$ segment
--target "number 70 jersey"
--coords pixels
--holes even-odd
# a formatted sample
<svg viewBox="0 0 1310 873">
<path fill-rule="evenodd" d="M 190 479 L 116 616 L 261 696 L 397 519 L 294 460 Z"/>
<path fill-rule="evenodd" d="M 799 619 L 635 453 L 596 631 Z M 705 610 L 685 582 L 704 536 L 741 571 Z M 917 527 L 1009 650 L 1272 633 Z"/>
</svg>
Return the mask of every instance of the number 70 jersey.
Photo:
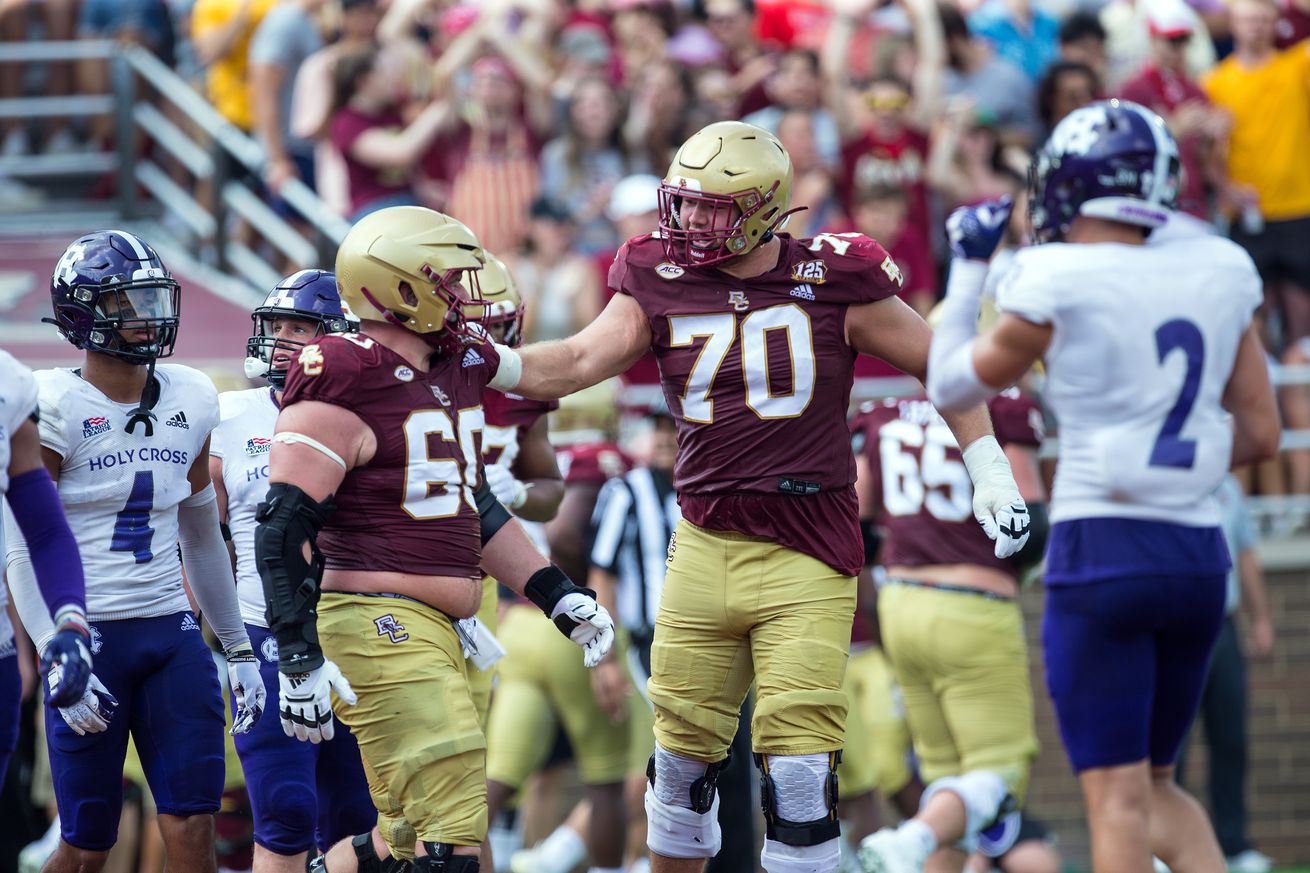
<svg viewBox="0 0 1310 873">
<path fill-rule="evenodd" d="M 1262 298 L 1262 283 L 1249 256 L 1233 242 L 1214 236 L 1187 236 L 1134 245 L 1112 244 L 1049 244 L 1021 250 L 998 283 L 997 298 L 1000 309 L 1054 329 L 1046 356 L 1047 382 L 1044 394 L 1058 421 L 1059 459 L 1051 503 L 1052 522 L 1095 517 L 1141 518 L 1189 526 L 1217 526 L 1220 516 L 1212 495 L 1231 465 L 1232 429 L 1222 403 L 1241 338 Z"/>
</svg>

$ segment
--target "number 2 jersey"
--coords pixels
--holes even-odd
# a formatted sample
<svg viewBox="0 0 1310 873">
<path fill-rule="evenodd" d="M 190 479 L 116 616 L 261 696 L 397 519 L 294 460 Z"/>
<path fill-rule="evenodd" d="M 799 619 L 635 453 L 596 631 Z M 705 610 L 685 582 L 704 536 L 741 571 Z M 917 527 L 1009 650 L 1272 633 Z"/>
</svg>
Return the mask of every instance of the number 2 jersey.
<svg viewBox="0 0 1310 873">
<path fill-rule="evenodd" d="M 975 521 L 972 508 L 973 487 L 954 435 L 925 395 L 863 404 L 851 422 L 852 445 L 867 458 L 878 523 L 886 532 L 881 561 L 884 565 L 917 566 L 968 564 L 996 569 L 1014 576 L 1013 562 L 995 557 L 993 544 Z M 1038 448 L 1044 431 L 1038 405 L 1012 388 L 990 400 L 988 407 L 998 442 Z"/>
<path fill-rule="evenodd" d="M 163 616 L 189 610 L 178 547 L 178 504 L 192 494 L 188 474 L 218 421 L 217 392 L 207 375 L 178 364 L 158 364 L 155 373 L 160 395 L 154 407 L 153 435 L 147 436 L 143 423 L 128 434 L 126 424 L 138 402 L 114 402 L 72 369 L 46 369 L 35 374 L 39 389 L 39 432 L 42 445 L 62 457 L 57 489 L 81 555 L 85 573 L 87 612 L 91 622 Z"/>
<path fill-rule="evenodd" d="M 860 234 L 824 235 L 805 241 L 781 233 L 778 263 L 766 273 L 743 281 L 713 267 L 685 270 L 665 260 L 661 241 L 653 235 L 634 238 L 619 251 L 608 277 L 611 290 L 634 297 L 648 318 L 665 397 L 678 426 L 679 450 L 674 479 L 684 517 L 698 526 L 761 537 L 812 556 L 846 575 L 858 574 L 863 558 L 854 485 L 855 472 L 846 421 L 856 353 L 845 340 L 846 308 L 891 297 L 899 290 L 900 271 L 881 245 Z"/>
<path fill-rule="evenodd" d="M 317 539 L 329 569 L 402 572 L 412 574 L 475 577 L 480 574 L 480 523 L 473 492 L 478 480 L 480 439 L 484 426 L 482 394 L 500 361 L 489 342 L 470 345 L 455 353 L 433 356 L 428 373 L 414 370 L 402 357 L 364 334 L 327 336 L 304 348 L 289 369 L 282 400 L 284 409 L 299 401 L 320 401 L 352 411 L 372 430 L 378 448 L 368 463 L 348 471 L 334 496 L 334 509 Z"/>
<path fill-rule="evenodd" d="M 1220 524 L 1214 493 L 1231 464 L 1232 429 L 1221 403 L 1241 338 L 1262 298 L 1262 283 L 1249 256 L 1234 243 L 1216 236 L 1189 236 L 1135 245 L 1111 244 L 1048 244 L 1020 250 L 998 283 L 997 300 L 1000 309 L 1054 329 L 1046 356 L 1047 378 L 1044 394 L 1059 423 L 1059 460 L 1051 502 L 1051 523 L 1076 519 L 1113 517 L 1154 520 L 1183 526 L 1210 527 Z"/>
</svg>

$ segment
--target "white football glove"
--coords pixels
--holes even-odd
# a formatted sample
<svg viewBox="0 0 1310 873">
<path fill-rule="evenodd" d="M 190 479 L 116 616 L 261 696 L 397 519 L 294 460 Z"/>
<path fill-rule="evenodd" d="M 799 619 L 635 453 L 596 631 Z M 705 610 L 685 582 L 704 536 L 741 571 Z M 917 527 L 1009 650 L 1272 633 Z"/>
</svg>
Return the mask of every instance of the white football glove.
<svg viewBox="0 0 1310 873">
<path fill-rule="evenodd" d="M 1010 465 L 994 436 L 986 436 L 972 442 L 962 453 L 964 462 L 973 482 L 973 506 L 975 517 L 989 538 L 995 541 L 994 553 L 997 558 L 1007 558 L 1021 550 L 1028 541 L 1031 518 L 1014 480 Z"/>
<path fill-rule="evenodd" d="M 98 733 L 106 730 L 119 703 L 94 674 L 91 674 L 83 697 L 71 706 L 58 708 L 60 715 L 72 730 L 81 736 L 91 733 Z M 49 675 L 48 680 L 53 688 L 59 681 L 57 676 L 58 666 Z"/>
<path fill-rule="evenodd" d="M 358 700 L 350 685 L 335 663 L 326 659 L 322 666 L 305 673 L 279 673 L 280 719 L 285 735 L 316 744 L 332 739 L 335 733 L 330 694 L 333 690 L 346 704 L 354 705 Z"/>
<path fill-rule="evenodd" d="M 528 486 L 514 477 L 512 473 L 508 468 L 498 464 L 489 464 L 484 467 L 484 473 L 488 486 L 498 501 L 510 509 L 516 509 L 522 506 L 527 498 Z"/>
<path fill-rule="evenodd" d="M 613 621 L 607 610 L 592 597 L 576 591 L 561 596 L 550 617 L 561 631 L 565 632 L 574 643 L 582 647 L 584 651 L 584 663 L 587 668 L 595 667 L 613 646 L 615 635 Z"/>
<path fill-rule="evenodd" d="M 237 709 L 230 733 L 234 735 L 248 733 L 261 716 L 266 704 L 266 691 L 253 650 L 249 648 L 242 648 L 227 657 L 229 683 L 236 701 Z"/>
</svg>

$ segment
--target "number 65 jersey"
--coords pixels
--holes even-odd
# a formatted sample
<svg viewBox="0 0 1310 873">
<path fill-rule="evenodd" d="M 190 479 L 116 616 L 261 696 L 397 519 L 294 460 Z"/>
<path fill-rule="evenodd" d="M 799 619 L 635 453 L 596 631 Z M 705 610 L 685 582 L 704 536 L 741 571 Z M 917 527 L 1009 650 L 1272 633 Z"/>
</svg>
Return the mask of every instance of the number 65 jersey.
<svg viewBox="0 0 1310 873">
<path fill-rule="evenodd" d="M 62 456 L 57 488 L 85 568 L 88 617 L 93 621 L 164 616 L 189 609 L 178 551 L 177 505 L 192 493 L 187 474 L 218 421 L 217 392 L 209 378 L 195 369 L 175 364 L 159 364 L 154 373 L 160 389 L 154 412 L 153 435 L 147 436 L 141 423 L 132 434 L 125 431 L 129 415 L 139 404 L 114 402 L 72 369 L 52 369 L 35 372 L 39 388 L 39 432 L 42 445 Z"/>
<path fill-rule="evenodd" d="M 1218 526 L 1219 510 L 1212 495 L 1230 466 L 1232 431 L 1221 403 L 1242 336 L 1262 298 L 1262 283 L 1249 256 L 1234 243 L 1212 235 L 1169 239 L 1138 246 L 1118 244 L 1048 244 L 1020 250 L 997 288 L 1000 309 L 1054 329 L 1045 358 L 1048 374 L 1045 395 L 1059 422 L 1059 461 L 1051 503 L 1051 522 L 1100 517 L 1146 519 L 1192 527 Z"/>
<path fill-rule="evenodd" d="M 611 290 L 634 297 L 648 317 L 665 397 L 678 426 L 679 450 L 674 479 L 684 518 L 700 527 L 761 537 L 816 558 L 847 576 L 857 574 L 863 557 L 853 485 L 855 474 L 846 421 L 856 353 L 845 340 L 846 309 L 892 296 L 899 290 L 900 271 L 881 245 L 860 234 L 822 234 L 810 241 L 781 234 L 778 264 L 764 274 L 743 280 L 712 267 L 685 270 L 665 260 L 661 239 L 653 235 L 634 238 L 620 250 L 608 276 Z"/>
</svg>

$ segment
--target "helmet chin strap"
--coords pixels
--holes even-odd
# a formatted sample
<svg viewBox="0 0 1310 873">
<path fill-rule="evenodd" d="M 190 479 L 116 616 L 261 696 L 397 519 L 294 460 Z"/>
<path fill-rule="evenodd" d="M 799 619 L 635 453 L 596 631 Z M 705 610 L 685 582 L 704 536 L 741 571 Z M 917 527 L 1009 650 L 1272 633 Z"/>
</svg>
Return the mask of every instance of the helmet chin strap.
<svg viewBox="0 0 1310 873">
<path fill-rule="evenodd" d="M 159 386 L 155 378 L 156 358 L 151 358 L 148 364 L 146 383 L 138 406 L 130 413 L 125 430 L 129 434 L 133 433 L 136 425 L 142 422 L 145 426 L 145 437 L 153 436 L 153 421 L 157 419 L 151 410 L 157 404 L 159 397 Z"/>
</svg>

